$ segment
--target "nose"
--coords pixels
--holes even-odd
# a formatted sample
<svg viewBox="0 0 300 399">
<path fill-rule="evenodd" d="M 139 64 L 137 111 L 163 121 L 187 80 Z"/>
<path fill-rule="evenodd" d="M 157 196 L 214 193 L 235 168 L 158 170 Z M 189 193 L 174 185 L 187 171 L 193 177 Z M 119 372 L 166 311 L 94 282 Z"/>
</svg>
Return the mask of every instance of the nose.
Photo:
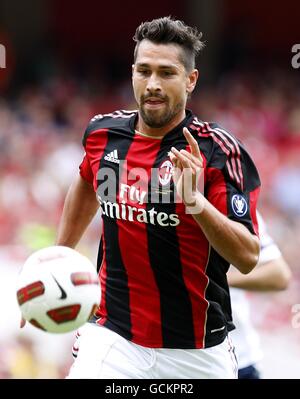
<svg viewBox="0 0 300 399">
<path fill-rule="evenodd" d="M 161 85 L 159 77 L 154 73 L 152 73 L 149 77 L 147 82 L 147 86 L 146 88 L 147 92 L 153 93 L 161 91 Z"/>
</svg>

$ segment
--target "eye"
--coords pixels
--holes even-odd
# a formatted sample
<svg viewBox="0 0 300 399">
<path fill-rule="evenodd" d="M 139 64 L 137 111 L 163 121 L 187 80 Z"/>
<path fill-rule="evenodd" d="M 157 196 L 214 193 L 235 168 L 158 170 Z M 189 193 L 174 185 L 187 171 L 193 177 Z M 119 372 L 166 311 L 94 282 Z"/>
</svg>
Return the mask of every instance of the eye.
<svg viewBox="0 0 300 399">
<path fill-rule="evenodd" d="M 142 70 L 138 70 L 138 73 L 143 76 L 147 76 L 151 73 L 150 72 L 149 70 L 141 69 Z"/>
<path fill-rule="evenodd" d="M 164 71 L 163 70 L 162 75 L 166 77 L 170 77 L 174 75 L 174 72 L 172 71 Z"/>
</svg>

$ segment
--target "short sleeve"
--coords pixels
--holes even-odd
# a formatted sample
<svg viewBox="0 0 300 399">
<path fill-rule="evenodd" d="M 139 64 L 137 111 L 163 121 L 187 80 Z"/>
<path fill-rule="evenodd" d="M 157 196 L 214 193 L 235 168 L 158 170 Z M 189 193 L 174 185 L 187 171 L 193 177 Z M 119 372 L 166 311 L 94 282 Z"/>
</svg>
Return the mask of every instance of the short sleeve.
<svg viewBox="0 0 300 399">
<path fill-rule="evenodd" d="M 99 168 L 99 164 L 107 142 L 107 134 L 108 128 L 111 123 L 111 119 L 109 114 L 105 115 L 100 114 L 93 117 L 89 122 L 85 131 L 82 139 L 82 143 L 85 153 L 82 161 L 79 167 L 79 172 L 82 178 L 94 186 L 95 192 L 97 188 L 96 174 Z"/>
<path fill-rule="evenodd" d="M 93 172 L 91 166 L 90 161 L 87 154 L 86 145 L 86 141 L 88 136 L 93 128 L 93 124 L 94 120 L 92 119 L 91 119 L 83 135 L 82 140 L 82 144 L 84 148 L 85 151 L 82 162 L 79 166 L 79 172 L 82 178 L 86 181 L 91 184 L 93 184 L 94 179 Z"/>
<path fill-rule="evenodd" d="M 205 194 L 207 198 L 216 208 L 230 219 L 241 223 L 245 225 L 251 233 L 258 235 L 258 225 L 256 211 L 257 204 L 260 188 L 260 180 L 258 172 L 250 156 L 242 144 L 235 138 L 226 132 L 227 136 L 223 134 L 218 137 L 218 141 L 215 141 L 215 147 L 211 159 L 207 165 L 206 176 Z"/>
<path fill-rule="evenodd" d="M 91 168 L 90 163 L 86 154 L 85 153 L 82 161 L 79 167 L 79 172 L 82 178 L 88 182 L 88 183 L 93 184 L 93 180 L 94 178 L 93 173 Z"/>
</svg>

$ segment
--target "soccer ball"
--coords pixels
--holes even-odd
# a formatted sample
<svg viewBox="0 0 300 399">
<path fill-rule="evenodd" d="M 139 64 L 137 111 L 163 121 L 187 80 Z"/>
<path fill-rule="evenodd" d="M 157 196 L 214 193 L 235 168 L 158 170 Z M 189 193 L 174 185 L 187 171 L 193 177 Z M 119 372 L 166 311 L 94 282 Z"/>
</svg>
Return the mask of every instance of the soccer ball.
<svg viewBox="0 0 300 399">
<path fill-rule="evenodd" d="M 30 256 L 25 262 L 17 280 L 17 299 L 23 318 L 34 326 L 47 332 L 56 333 L 65 333 L 76 329 L 89 320 L 99 306 L 101 297 L 101 292 L 96 269 L 90 260 L 73 249 L 62 246 L 52 246 L 37 251 Z"/>
</svg>

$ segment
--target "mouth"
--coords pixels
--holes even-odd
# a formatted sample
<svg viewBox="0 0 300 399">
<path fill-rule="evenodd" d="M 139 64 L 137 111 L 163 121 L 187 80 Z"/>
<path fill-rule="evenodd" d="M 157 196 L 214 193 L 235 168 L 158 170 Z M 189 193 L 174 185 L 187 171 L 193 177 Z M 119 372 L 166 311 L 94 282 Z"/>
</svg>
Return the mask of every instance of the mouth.
<svg viewBox="0 0 300 399">
<path fill-rule="evenodd" d="M 163 99 L 157 98 L 149 98 L 144 101 L 144 105 L 146 105 L 148 109 L 149 108 L 159 108 L 166 103 L 165 102 Z"/>
</svg>

